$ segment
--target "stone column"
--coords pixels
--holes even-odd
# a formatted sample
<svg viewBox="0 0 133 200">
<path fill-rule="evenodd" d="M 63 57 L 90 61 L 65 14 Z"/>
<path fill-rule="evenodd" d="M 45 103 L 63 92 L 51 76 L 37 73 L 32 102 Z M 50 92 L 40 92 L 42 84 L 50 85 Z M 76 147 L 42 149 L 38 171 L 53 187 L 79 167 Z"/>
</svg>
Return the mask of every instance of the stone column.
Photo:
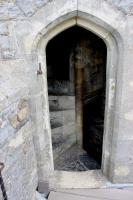
<svg viewBox="0 0 133 200">
<path fill-rule="evenodd" d="M 75 96 L 76 112 L 76 129 L 77 141 L 78 145 L 82 148 L 83 140 L 83 75 L 84 71 L 83 60 L 82 51 L 80 47 L 77 47 L 75 55 Z"/>
</svg>

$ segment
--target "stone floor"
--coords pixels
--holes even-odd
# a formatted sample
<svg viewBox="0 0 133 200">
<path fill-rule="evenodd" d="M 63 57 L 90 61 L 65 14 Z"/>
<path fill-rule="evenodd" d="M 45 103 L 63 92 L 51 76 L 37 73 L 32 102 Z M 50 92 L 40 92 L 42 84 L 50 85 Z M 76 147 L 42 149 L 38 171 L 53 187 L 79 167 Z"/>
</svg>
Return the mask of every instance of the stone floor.
<svg viewBox="0 0 133 200">
<path fill-rule="evenodd" d="M 48 198 L 48 200 L 133 200 L 133 189 L 115 189 L 111 188 L 113 189 L 82 189 L 64 190 L 59 190 L 50 192 L 50 194 Z"/>
<path fill-rule="evenodd" d="M 89 170 L 100 169 L 100 165 L 91 157 L 83 150 L 78 147 L 78 145 L 74 144 L 76 145 L 74 145 L 68 149 L 57 158 L 54 163 L 55 169 L 55 170 L 72 171 L 85 171 Z"/>
</svg>

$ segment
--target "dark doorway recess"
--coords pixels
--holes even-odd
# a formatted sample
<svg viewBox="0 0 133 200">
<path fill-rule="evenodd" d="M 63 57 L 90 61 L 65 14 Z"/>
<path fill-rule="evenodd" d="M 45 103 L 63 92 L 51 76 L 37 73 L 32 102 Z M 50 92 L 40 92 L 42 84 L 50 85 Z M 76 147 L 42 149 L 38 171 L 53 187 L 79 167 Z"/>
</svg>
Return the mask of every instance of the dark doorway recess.
<svg viewBox="0 0 133 200">
<path fill-rule="evenodd" d="M 106 59 L 107 51 L 106 46 L 102 39 L 86 29 L 76 26 L 75 26 L 62 32 L 49 41 L 46 49 L 47 67 L 48 92 L 49 96 L 50 119 L 52 135 L 52 140 L 54 163 L 55 170 L 74 171 L 84 171 L 94 169 L 99 169 L 101 166 L 103 141 L 104 123 L 106 79 Z"/>
</svg>

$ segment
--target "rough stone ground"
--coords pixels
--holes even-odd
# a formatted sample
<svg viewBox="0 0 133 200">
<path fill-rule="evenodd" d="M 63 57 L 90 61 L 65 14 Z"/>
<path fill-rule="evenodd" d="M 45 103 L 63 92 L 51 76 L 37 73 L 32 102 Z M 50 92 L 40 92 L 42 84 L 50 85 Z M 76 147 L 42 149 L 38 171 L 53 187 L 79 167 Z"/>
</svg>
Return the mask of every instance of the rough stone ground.
<svg viewBox="0 0 133 200">
<path fill-rule="evenodd" d="M 81 149 L 75 144 L 59 156 L 59 158 L 55 160 L 55 168 L 56 170 L 71 171 L 85 171 L 89 170 L 100 169 L 100 165 L 91 157 L 85 151 Z"/>
<path fill-rule="evenodd" d="M 133 190 L 131 189 L 74 189 L 72 190 L 52 191 L 49 196 L 48 200 L 132 200 L 133 198 Z"/>
</svg>

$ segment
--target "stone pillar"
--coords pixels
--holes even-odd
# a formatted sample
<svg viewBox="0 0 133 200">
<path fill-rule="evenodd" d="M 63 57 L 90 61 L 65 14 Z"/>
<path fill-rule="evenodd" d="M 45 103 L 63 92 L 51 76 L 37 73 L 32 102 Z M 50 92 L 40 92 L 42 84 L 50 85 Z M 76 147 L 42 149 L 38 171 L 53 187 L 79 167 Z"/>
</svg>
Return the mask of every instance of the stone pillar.
<svg viewBox="0 0 133 200">
<path fill-rule="evenodd" d="M 83 140 L 83 75 L 84 71 L 83 64 L 82 60 L 83 60 L 82 52 L 80 47 L 79 46 L 76 50 L 75 57 L 75 96 L 76 112 L 76 129 L 77 141 L 78 145 L 82 148 Z"/>
</svg>

